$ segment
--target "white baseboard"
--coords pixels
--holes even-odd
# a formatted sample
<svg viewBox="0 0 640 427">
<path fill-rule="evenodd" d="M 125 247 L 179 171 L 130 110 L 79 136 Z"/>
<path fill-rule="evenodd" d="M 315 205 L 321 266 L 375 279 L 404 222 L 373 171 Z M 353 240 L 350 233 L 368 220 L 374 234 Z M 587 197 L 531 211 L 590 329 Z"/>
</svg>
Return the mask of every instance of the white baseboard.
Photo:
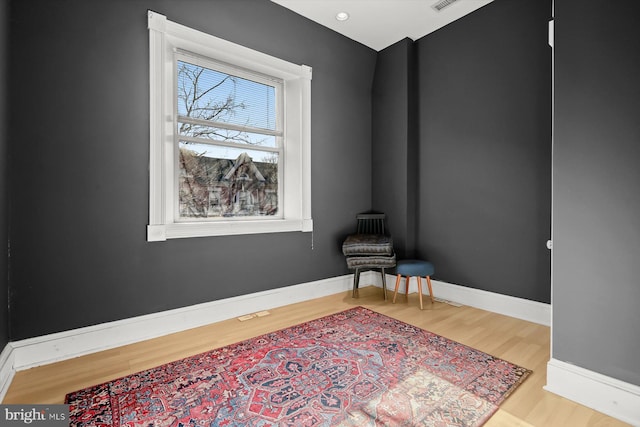
<svg viewBox="0 0 640 427">
<path fill-rule="evenodd" d="M 436 297 L 516 318 L 547 326 L 551 326 L 551 305 L 549 304 L 501 294 L 486 291 L 452 284 L 434 280 L 432 282 L 434 293 Z"/>
<path fill-rule="evenodd" d="M 547 365 L 547 384 L 543 389 L 613 417 L 637 427 L 640 427 L 640 387 L 552 358 Z"/>
<path fill-rule="evenodd" d="M 133 343 L 241 316 L 246 314 L 275 308 L 348 290 L 352 285 L 351 276 L 342 276 L 322 280 L 239 296 L 141 316 L 13 342 L 7 345 L 12 347 L 13 369 L 18 371 Z"/>
<path fill-rule="evenodd" d="M 15 374 L 15 371 L 13 367 L 14 363 L 14 356 L 12 344 L 8 343 L 0 354 L 0 401 L 1 403 L 4 397 Z"/>
<path fill-rule="evenodd" d="M 435 280 L 431 279 L 434 297 L 501 314 L 547 326 L 551 326 L 551 305 L 521 298 L 504 295 Z M 396 276 L 386 275 L 387 288 L 394 291 Z M 417 292 L 417 278 L 410 278 L 409 293 Z M 428 291 L 425 280 L 422 280 L 423 293 L 427 295 Z M 381 287 L 381 278 L 378 273 L 375 285 Z M 405 293 L 404 281 L 400 285 L 399 292 Z"/>
</svg>

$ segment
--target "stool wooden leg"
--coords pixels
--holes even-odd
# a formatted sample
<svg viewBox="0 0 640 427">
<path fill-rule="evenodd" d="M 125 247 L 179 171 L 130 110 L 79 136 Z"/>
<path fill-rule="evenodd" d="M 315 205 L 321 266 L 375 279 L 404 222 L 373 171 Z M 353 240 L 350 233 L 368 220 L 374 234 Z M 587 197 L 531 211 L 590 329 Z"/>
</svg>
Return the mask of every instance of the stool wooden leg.
<svg viewBox="0 0 640 427">
<path fill-rule="evenodd" d="M 397 275 L 396 281 L 394 294 L 393 298 L 392 303 L 395 303 L 401 279 L 401 275 Z"/>
<path fill-rule="evenodd" d="M 410 276 L 406 276 L 405 279 L 405 294 L 407 297 L 408 299 L 409 290 Z"/>
<path fill-rule="evenodd" d="M 430 276 L 426 276 L 429 292 L 432 304 L 433 302 L 434 304 L 434 298 L 433 294 L 431 281 Z"/>
<path fill-rule="evenodd" d="M 417 275 L 418 291 L 420 306 L 421 311 L 423 309 L 422 290 L 421 277 Z"/>
</svg>

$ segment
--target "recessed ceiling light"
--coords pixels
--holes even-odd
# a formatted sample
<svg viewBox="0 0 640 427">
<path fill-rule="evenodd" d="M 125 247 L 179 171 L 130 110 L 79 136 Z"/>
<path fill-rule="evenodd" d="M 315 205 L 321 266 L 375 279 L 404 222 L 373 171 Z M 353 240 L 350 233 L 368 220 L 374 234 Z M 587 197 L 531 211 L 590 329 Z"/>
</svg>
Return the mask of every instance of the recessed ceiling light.
<svg viewBox="0 0 640 427">
<path fill-rule="evenodd" d="M 346 12 L 340 12 L 336 14 L 335 18 L 339 21 L 345 21 L 349 19 L 349 14 Z"/>
</svg>

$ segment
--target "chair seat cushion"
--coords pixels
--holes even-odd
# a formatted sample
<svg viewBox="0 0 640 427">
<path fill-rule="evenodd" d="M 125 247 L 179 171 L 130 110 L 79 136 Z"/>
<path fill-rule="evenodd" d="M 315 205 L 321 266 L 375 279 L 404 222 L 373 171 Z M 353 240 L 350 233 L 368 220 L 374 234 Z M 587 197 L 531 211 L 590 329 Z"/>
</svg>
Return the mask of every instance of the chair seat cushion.
<svg viewBox="0 0 640 427">
<path fill-rule="evenodd" d="M 347 237 L 343 243 L 342 249 L 345 256 L 383 255 L 391 256 L 394 252 L 392 239 L 390 236 L 375 234 L 355 234 Z"/>
<path fill-rule="evenodd" d="M 435 273 L 435 269 L 432 263 L 426 261 L 413 259 L 407 260 L 401 260 L 397 262 L 396 271 L 397 274 L 403 276 L 415 277 L 420 276 L 420 277 L 431 276 Z"/>
<path fill-rule="evenodd" d="M 392 268 L 396 266 L 396 257 L 394 253 L 393 255 L 387 256 L 379 255 L 381 256 L 352 256 L 346 258 L 348 269 L 374 268 Z"/>
</svg>

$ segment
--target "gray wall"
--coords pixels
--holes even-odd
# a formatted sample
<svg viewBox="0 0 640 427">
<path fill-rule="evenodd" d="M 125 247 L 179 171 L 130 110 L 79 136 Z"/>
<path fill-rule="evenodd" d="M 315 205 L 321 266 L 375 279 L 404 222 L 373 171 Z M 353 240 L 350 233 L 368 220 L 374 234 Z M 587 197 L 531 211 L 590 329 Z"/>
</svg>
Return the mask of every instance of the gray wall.
<svg viewBox="0 0 640 427">
<path fill-rule="evenodd" d="M 549 302 L 549 255 L 544 246 L 550 232 L 550 56 L 546 41 L 546 23 L 550 14 L 550 1 L 499 0 L 415 43 L 405 39 L 378 54 L 266 0 L 175 1 L 129 0 L 84 1 L 11 0 L 8 76 L 12 83 L 7 98 L 11 165 L 8 169 L 11 184 L 9 200 L 11 224 L 10 339 L 15 340 L 193 304 L 347 274 L 339 243 L 354 228 L 354 214 L 373 208 L 387 212 L 400 256 L 418 255 L 435 261 L 438 279 L 490 291 Z M 147 9 L 152 9 L 177 22 L 290 61 L 312 66 L 312 159 L 314 236 L 296 233 L 205 238 L 146 243 L 144 230 L 148 221 L 148 54 Z"/>
<path fill-rule="evenodd" d="M 417 146 L 415 114 L 417 110 L 415 91 L 415 51 L 414 42 L 409 39 L 405 39 L 379 52 L 377 57 L 373 90 L 372 181 L 373 187 L 372 204 L 373 210 L 387 213 L 389 230 L 394 240 L 394 248 L 399 258 L 413 257 L 415 248 L 417 179 Z"/>
<path fill-rule="evenodd" d="M 355 213 L 371 208 L 371 87 L 377 53 L 266 0 L 169 1 L 133 0 L 85 1 L 11 0 L 11 43 L 8 59 L 11 86 L 8 93 L 10 156 L 11 273 L 10 288 L 11 325 L 10 338 L 14 340 L 346 274 L 347 270 L 340 248 L 341 241 L 355 226 Z M 167 15 L 168 19 L 292 62 L 312 66 L 312 206 L 314 223 L 313 246 L 311 233 L 288 233 L 189 239 L 149 243 L 145 241 L 148 218 L 149 108 L 147 9 Z"/>
<path fill-rule="evenodd" d="M 419 190 L 417 255 L 433 261 L 436 267 L 436 278 L 453 283 L 507 295 L 548 303 L 550 299 L 550 255 L 545 245 L 550 236 L 551 166 L 551 51 L 548 45 L 547 24 L 551 17 L 551 0 L 498 0 L 419 40 L 417 44 L 419 85 Z"/>
<path fill-rule="evenodd" d="M 6 73 L 6 59 L 8 31 L 8 2 L 5 0 L 0 0 L 0 58 L 4 58 L 0 62 L 0 349 L 3 349 L 9 340 L 9 326 L 8 303 L 7 297 L 8 293 L 8 241 L 7 237 L 8 233 L 8 219 L 7 194 L 8 190 L 7 177 L 7 149 L 6 126 L 5 113 L 6 115 L 6 90 L 7 86 Z"/>
<path fill-rule="evenodd" d="M 555 105 L 553 214 L 553 314 L 552 357 L 640 386 L 640 371 L 638 367 L 640 316 L 638 305 L 640 297 L 640 159 L 640 33 L 637 19 L 640 14 L 640 3 L 635 0 L 621 0 L 613 7 L 603 7 L 602 2 L 591 0 L 556 0 L 555 5 Z"/>
</svg>

